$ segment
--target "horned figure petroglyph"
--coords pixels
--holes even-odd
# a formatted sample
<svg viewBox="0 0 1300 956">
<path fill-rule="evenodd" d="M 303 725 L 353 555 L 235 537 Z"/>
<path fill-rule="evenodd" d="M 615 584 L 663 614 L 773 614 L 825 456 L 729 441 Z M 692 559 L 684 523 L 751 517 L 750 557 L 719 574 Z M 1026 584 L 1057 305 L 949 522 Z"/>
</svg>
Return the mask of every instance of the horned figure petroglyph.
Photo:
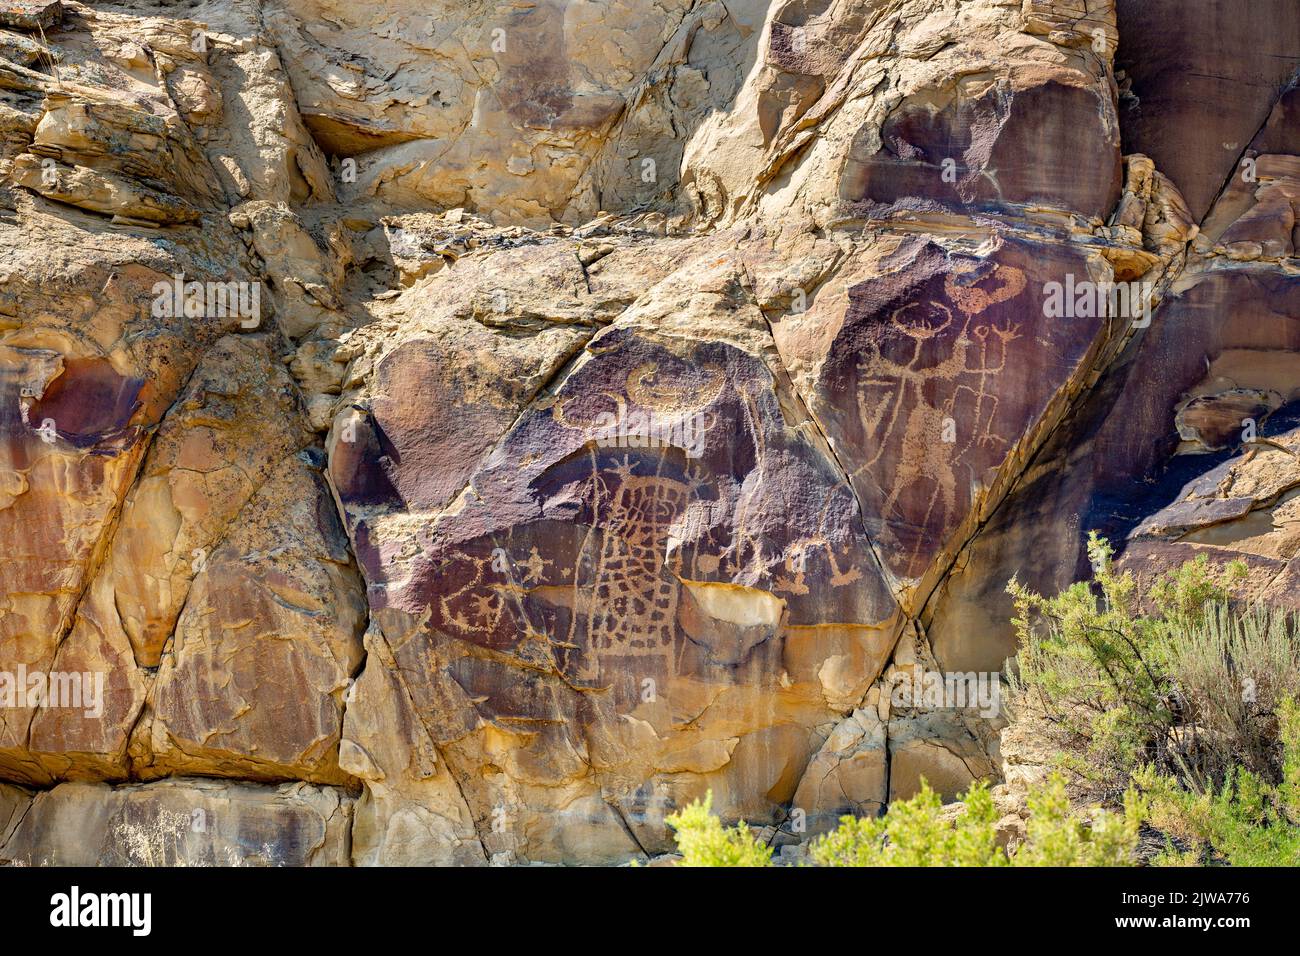
<svg viewBox="0 0 1300 956">
<path fill-rule="evenodd" d="M 1021 336 L 1010 316 L 981 320 L 987 309 L 1017 297 L 1028 284 L 1023 270 L 998 264 L 978 282 L 996 277 L 1001 283 L 988 289 L 963 281 L 967 274 L 979 275 L 980 267 L 973 264 L 968 270 L 945 277 L 944 294 L 951 306 L 939 301 L 911 302 L 892 311 L 885 334 L 871 341 L 858 362 L 857 408 L 867 440 L 874 439 L 874 452 L 854 475 L 870 474 L 888 490 L 881 513 L 886 520 L 883 543 L 905 549 L 904 559 L 914 560 L 919 552 L 920 540 L 909 549 L 888 528 L 892 520 L 922 530 L 945 525 L 956 512 L 958 493 L 957 462 L 968 462 L 978 474 L 980 461 L 1008 442 L 993 430 L 999 401 L 993 381 L 1006 367 L 1008 343 Z M 916 482 L 929 482 L 934 486 L 922 510 L 910 504 L 899 508 L 901 498 L 914 495 Z M 964 423 L 959 441 L 943 441 L 945 419 Z M 937 407 L 926 398 L 948 384 L 948 397 Z M 881 481 L 881 462 L 897 461 L 887 481 Z M 969 455 L 975 448 L 989 449 L 987 456 Z"/>
</svg>

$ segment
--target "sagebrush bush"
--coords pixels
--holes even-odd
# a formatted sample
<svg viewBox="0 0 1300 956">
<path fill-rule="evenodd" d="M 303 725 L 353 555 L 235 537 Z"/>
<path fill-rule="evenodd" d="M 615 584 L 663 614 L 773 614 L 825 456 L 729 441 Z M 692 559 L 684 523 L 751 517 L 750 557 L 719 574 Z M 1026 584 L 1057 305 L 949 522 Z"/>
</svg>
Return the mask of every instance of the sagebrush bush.
<svg viewBox="0 0 1300 956">
<path fill-rule="evenodd" d="M 1278 732 L 1280 736 L 1282 777 L 1276 784 L 1240 766 L 1231 769 L 1220 787 L 1197 793 L 1172 776 L 1158 774 L 1153 767 L 1144 768 L 1134 778 L 1144 802 L 1144 814 L 1158 830 L 1191 846 L 1190 850 L 1179 852 L 1171 847 L 1154 861 L 1159 864 L 1224 863 L 1235 866 L 1300 866 L 1300 706 L 1289 696 L 1278 703 Z"/>
<path fill-rule="evenodd" d="M 1178 688 L 1170 668 L 1171 649 L 1190 631 L 1203 625 L 1209 607 L 1229 599 L 1233 587 L 1246 573 L 1240 561 L 1219 570 L 1212 568 L 1203 556 L 1160 578 L 1143 597 L 1132 573 L 1115 573 L 1110 545 L 1093 532 L 1087 550 L 1095 572 L 1094 583 L 1078 582 L 1053 598 L 1037 594 L 1013 579 L 1007 588 L 1014 601 L 1018 652 L 1011 665 L 1011 713 L 1030 711 L 1044 721 L 1044 733 L 1060 752 L 1060 763 L 1100 793 L 1117 802 L 1126 789 L 1129 777 L 1139 767 L 1150 762 L 1161 772 L 1182 772 L 1185 759 Z"/>
<path fill-rule="evenodd" d="M 1300 689 L 1300 647 L 1294 615 L 1264 606 L 1236 614 L 1224 604 L 1214 604 L 1205 615 L 1170 644 L 1167 666 L 1186 731 L 1184 742 L 1189 755 L 1187 772 L 1195 776 L 1194 785 L 1201 791 L 1224 779 L 1237 764 L 1275 784 L 1282 778 L 1282 750 L 1279 732 L 1279 709 L 1282 699 Z"/>
<path fill-rule="evenodd" d="M 1058 764 L 1073 771 L 1079 788 L 1117 801 L 1121 792 L 1141 802 L 1127 817 L 1144 819 L 1167 839 L 1167 850 L 1154 861 L 1163 864 L 1299 865 L 1300 857 L 1300 712 L 1293 699 L 1300 682 L 1300 637 L 1296 615 L 1267 607 L 1240 609 L 1231 604 L 1233 588 L 1246 574 L 1239 561 L 1215 571 L 1203 555 L 1154 582 L 1146 595 L 1139 594 L 1134 576 L 1113 571 L 1110 546 L 1094 534 L 1087 545 L 1096 575 L 1093 584 L 1078 583 L 1055 597 L 1042 597 L 1012 581 L 1019 649 L 1012 672 L 1011 720 L 1026 720 L 1034 735 L 1058 751 Z"/>
<path fill-rule="evenodd" d="M 977 783 L 963 796 L 964 810 L 947 817 L 939 796 L 923 781 L 920 793 L 907 800 L 895 801 L 882 817 L 843 817 L 837 829 L 814 840 L 808 853 L 815 864 L 830 867 L 906 866 L 911 867 L 1062 866 L 1131 866 L 1140 823 L 1136 811 L 1123 815 L 1097 810 L 1089 822 L 1072 815 L 1063 779 L 1055 774 L 1044 784 L 1030 790 L 1026 841 L 1010 852 L 997 844 L 998 814 L 986 783 Z M 711 811 L 711 793 L 670 818 L 684 866 L 771 866 L 771 852 L 744 823 L 726 829 Z"/>
</svg>

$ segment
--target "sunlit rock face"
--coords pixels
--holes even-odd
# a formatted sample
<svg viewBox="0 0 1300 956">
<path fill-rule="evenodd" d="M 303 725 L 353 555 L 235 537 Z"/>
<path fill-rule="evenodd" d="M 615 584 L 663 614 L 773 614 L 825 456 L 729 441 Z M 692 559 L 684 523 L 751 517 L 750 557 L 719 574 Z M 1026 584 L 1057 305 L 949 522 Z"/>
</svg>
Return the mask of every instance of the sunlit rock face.
<svg viewBox="0 0 1300 956">
<path fill-rule="evenodd" d="M 1289 608 L 1296 605 L 1295 469 L 1288 448 L 1294 446 L 1300 387 L 1300 288 L 1290 267 L 1294 217 L 1288 196 L 1300 148 L 1297 89 L 1283 89 L 1241 153 L 1245 160 L 1201 221 L 1182 267 L 1168 277 L 1167 296 L 1045 447 L 1009 501 L 968 549 L 972 565 L 993 573 L 953 575 L 938 591 L 929 630 L 937 656 L 952 668 L 993 666 L 1014 648 L 1000 623 L 1011 609 L 999 583 L 1014 573 L 1037 588 L 1059 588 L 1088 573 L 1079 541 L 1092 528 L 1125 545 L 1122 563 L 1146 580 L 1202 553 L 1217 564 L 1244 558 L 1250 571 L 1246 593 Z"/>
<path fill-rule="evenodd" d="M 672 850 L 666 816 L 709 792 L 724 819 L 747 819 L 779 848 L 913 794 L 925 779 L 947 798 L 999 770 L 997 707 L 898 697 L 899 679 L 957 671 L 995 680 L 1013 650 L 1007 580 L 1054 590 L 1088 575 L 1082 542 L 1099 529 L 1141 578 L 1197 555 L 1246 561 L 1250 596 L 1295 608 L 1300 580 L 1300 227 L 1300 27 L 1286 4 L 1091 0 L 565 3 L 508 6 L 318 0 L 93 6 L 0 3 L 0 610 L 0 862 L 23 864 L 452 865 L 622 863 Z"/>
<path fill-rule="evenodd" d="M 1006 81 L 948 89 L 926 88 L 891 113 L 880 129 L 866 128 L 855 137 L 840 182 L 840 198 L 852 203 L 994 209 L 1035 203 L 1056 206 L 1098 218 L 1108 216 L 1120 194 L 1121 176 L 1119 133 L 1110 92 L 1076 73 L 1028 70 L 1010 73 Z"/>
<path fill-rule="evenodd" d="M 1047 287 L 1064 274 L 1090 275 L 1086 253 L 1067 244 L 1047 245 L 999 235 L 975 253 L 951 251 L 925 238 L 910 239 L 879 265 L 880 272 L 847 286 L 847 312 L 822 361 L 813 404 L 868 516 L 868 531 L 881 546 L 884 562 L 895 580 L 912 592 L 955 533 L 977 515 L 1001 468 L 1024 451 L 1024 440 L 1051 405 L 1080 376 L 1107 330 L 1107 317 L 1095 313 L 1064 320 L 1049 315 Z"/>
</svg>

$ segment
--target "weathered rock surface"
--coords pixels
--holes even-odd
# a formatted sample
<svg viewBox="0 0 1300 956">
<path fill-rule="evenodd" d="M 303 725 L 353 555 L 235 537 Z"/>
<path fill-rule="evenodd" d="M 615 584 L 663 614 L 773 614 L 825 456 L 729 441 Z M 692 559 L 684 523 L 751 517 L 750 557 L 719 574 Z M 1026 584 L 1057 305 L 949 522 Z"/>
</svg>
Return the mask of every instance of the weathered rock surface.
<svg viewBox="0 0 1300 956">
<path fill-rule="evenodd" d="M 36 795 L 29 810 L 0 847 L 0 863 L 30 866 L 337 866 L 348 864 L 346 850 L 352 800 L 335 790 L 297 783 L 274 788 L 244 783 L 177 778 L 149 785 L 130 785 L 114 788 L 101 784 L 67 783 Z"/>
<path fill-rule="evenodd" d="M 50 2 L 39 2 L 39 0 L 18 0 L 4 4 L 0 11 L 0 26 L 23 30 L 42 30 L 51 28 L 61 21 L 63 13 L 62 4 L 57 0 Z"/>
<path fill-rule="evenodd" d="M 887 804 L 889 775 L 886 726 L 872 710 L 858 710 L 836 726 L 819 751 L 810 761 L 793 799 L 793 805 L 806 813 L 805 826 L 815 833 L 834 829 L 843 815 L 870 816 L 880 813 Z"/>
<path fill-rule="evenodd" d="M 363 658 L 359 638 L 365 622 L 365 603 L 337 516 L 315 471 L 295 455 L 283 461 L 269 476 L 195 580 L 156 679 L 146 721 L 149 740 L 133 758 L 142 777 L 176 773 L 203 773 L 259 779 L 301 779 L 331 783 L 347 782 L 336 765 L 345 693 Z"/>
<path fill-rule="evenodd" d="M 1167 298 L 1023 476 L 1012 501 L 986 527 L 961 561 L 977 572 L 954 575 L 941 589 L 930 629 L 936 652 L 950 667 L 991 666 L 1012 649 L 1007 633 L 997 622 L 1005 617 L 1010 601 L 997 592 L 1013 573 L 1041 589 L 1057 588 L 1085 573 L 1081 536 L 1094 527 L 1114 539 L 1133 538 L 1129 559 L 1137 569 L 1156 574 L 1201 551 L 1220 563 L 1245 555 L 1252 569 L 1250 593 L 1286 604 L 1296 603 L 1288 568 L 1296 553 L 1290 523 L 1296 402 L 1300 397 L 1300 291 L 1289 255 L 1224 246 L 1224 223 L 1238 222 L 1256 194 L 1272 188 L 1272 174 L 1260 181 L 1249 164 L 1236 173 L 1191 244 L 1191 256 L 1169 288 Z M 1265 170 L 1286 169 L 1285 159 L 1300 155 L 1300 117 L 1295 116 L 1296 89 L 1283 90 L 1246 154 L 1277 157 Z"/>
<path fill-rule="evenodd" d="M 1064 322 L 1044 310 L 1044 286 L 1068 274 L 1085 281 L 1109 282 L 1114 270 L 1100 253 L 994 233 L 977 246 L 949 248 L 922 237 L 907 238 L 878 262 L 842 269 L 807 312 L 774 325 L 775 337 L 852 483 L 886 567 L 906 601 L 929 583 L 930 571 L 947 542 L 978 520 L 1007 478 L 998 472 L 1025 456 L 1054 403 L 1075 390 L 1117 322 L 1090 312 Z"/>
<path fill-rule="evenodd" d="M 277 0 L 95 5 L 0 4 L 0 541 L 0 862 L 70 864 L 476 865 L 627 862 L 673 849 L 665 816 L 711 789 L 715 808 L 787 846 L 930 785 L 952 799 L 974 780 L 1032 776 L 1033 760 L 998 748 L 999 714 L 973 702 L 897 698 L 900 682 L 957 671 L 994 680 L 1013 648 L 1006 580 L 1052 590 L 1085 576 L 1085 535 L 1100 529 L 1143 577 L 1198 554 L 1247 560 L 1252 597 L 1300 607 L 1300 90 L 1300 22 L 1283 2 L 1101 0 L 541 2 L 514 6 Z M 1018 803 L 1001 799 L 1013 840 Z"/>
<path fill-rule="evenodd" d="M 20 788 L 7 784 L 0 784 L 0 847 L 4 846 L 12 832 L 18 825 L 30 807 L 32 795 Z"/>
</svg>

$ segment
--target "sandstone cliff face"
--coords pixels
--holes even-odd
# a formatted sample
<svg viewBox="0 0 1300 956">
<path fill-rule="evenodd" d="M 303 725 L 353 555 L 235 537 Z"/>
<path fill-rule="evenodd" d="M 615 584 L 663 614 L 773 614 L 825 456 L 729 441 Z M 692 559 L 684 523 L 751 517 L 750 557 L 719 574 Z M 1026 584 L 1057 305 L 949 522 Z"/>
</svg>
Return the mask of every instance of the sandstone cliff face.
<svg viewBox="0 0 1300 956">
<path fill-rule="evenodd" d="M 997 672 L 1013 649 L 1006 580 L 1057 588 L 1086 574 L 1085 534 L 1103 530 L 1143 576 L 1197 554 L 1248 560 L 1254 597 L 1300 608 L 1300 19 L 1291 3 L 1218 0 L 662 0 L 509 4 L 262 0 L 113 4 L 0 2 L 0 675 L 0 854 L 3 862 L 345 865 L 624 862 L 672 847 L 664 816 L 711 789 L 715 807 L 790 842 L 931 783 L 949 795 L 1000 771 L 996 713 L 897 701 L 896 679 L 920 671 Z M 1100 306 L 1087 290 L 1124 283 L 1125 308 Z"/>
</svg>

